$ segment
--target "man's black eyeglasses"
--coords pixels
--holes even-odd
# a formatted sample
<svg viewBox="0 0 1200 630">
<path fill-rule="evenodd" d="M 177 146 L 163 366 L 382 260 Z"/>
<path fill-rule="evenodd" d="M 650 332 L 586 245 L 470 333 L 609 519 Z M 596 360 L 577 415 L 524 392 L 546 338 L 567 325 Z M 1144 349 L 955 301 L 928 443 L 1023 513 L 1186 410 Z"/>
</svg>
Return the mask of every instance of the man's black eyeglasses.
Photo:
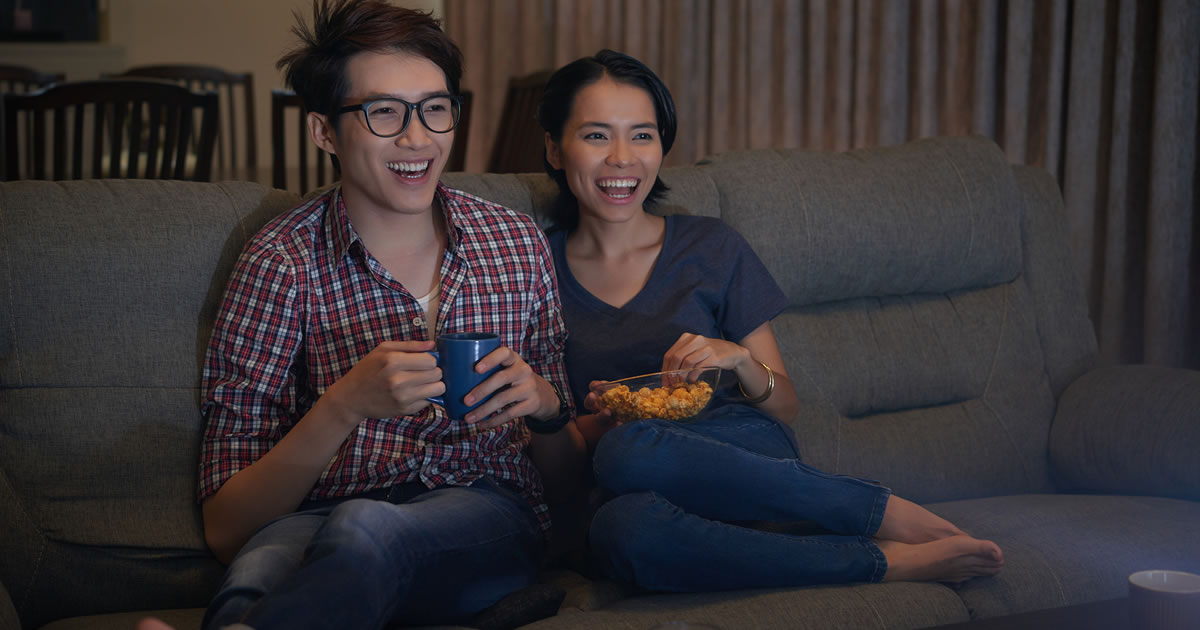
<svg viewBox="0 0 1200 630">
<path fill-rule="evenodd" d="M 458 97 L 447 94 L 438 94 L 426 98 L 417 103 L 412 103 L 399 99 L 379 99 L 365 102 L 361 104 L 345 106 L 336 111 L 339 114 L 362 111 L 371 132 L 377 136 L 387 138 L 394 137 L 404 132 L 412 117 L 412 112 L 416 111 L 419 119 L 428 130 L 435 133 L 446 133 L 454 129 L 460 119 L 461 101 Z"/>
</svg>

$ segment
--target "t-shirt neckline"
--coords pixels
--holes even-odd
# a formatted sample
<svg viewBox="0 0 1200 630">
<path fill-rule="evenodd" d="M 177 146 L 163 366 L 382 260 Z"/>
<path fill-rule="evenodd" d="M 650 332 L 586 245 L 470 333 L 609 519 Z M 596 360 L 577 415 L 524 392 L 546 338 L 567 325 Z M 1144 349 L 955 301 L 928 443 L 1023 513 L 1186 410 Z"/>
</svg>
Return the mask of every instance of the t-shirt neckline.
<svg viewBox="0 0 1200 630">
<path fill-rule="evenodd" d="M 561 264 L 572 289 L 584 298 L 583 303 L 593 310 L 610 315 L 618 315 L 628 310 L 644 299 L 658 283 L 662 273 L 663 261 L 669 259 L 670 247 L 673 242 L 673 236 L 674 223 L 671 215 L 663 216 L 665 224 L 662 246 L 655 260 L 648 278 L 643 286 L 633 297 L 620 307 L 615 306 L 594 295 L 581 284 L 575 276 L 568 262 L 566 252 L 566 241 L 567 235 L 564 231 L 560 236 L 562 240 L 562 245 L 559 249 L 557 262 Z"/>
</svg>

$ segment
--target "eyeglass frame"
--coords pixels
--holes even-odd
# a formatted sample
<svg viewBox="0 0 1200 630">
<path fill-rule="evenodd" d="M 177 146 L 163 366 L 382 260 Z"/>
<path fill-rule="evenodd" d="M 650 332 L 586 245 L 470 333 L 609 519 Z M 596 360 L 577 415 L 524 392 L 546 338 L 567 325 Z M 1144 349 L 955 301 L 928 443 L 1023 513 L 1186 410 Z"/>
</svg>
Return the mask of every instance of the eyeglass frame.
<svg viewBox="0 0 1200 630">
<path fill-rule="evenodd" d="M 421 123 L 430 133 L 448 133 L 456 129 L 461 119 L 462 98 L 449 92 L 430 95 L 414 104 L 403 99 L 391 97 L 370 100 L 356 105 L 348 105 L 337 109 L 335 113 L 339 115 L 359 111 L 363 113 L 365 123 L 372 134 L 382 138 L 391 138 L 401 135 L 406 131 L 412 120 L 412 114 L 415 110 Z M 405 117 L 401 128 L 393 134 L 385 135 L 376 132 L 370 124 L 369 107 L 384 101 L 398 102 L 405 106 Z M 425 120 L 422 105 L 431 100 L 440 98 L 449 98 L 459 114 L 454 117 L 453 123 L 450 128 L 443 131 L 438 131 L 431 128 Z"/>
</svg>

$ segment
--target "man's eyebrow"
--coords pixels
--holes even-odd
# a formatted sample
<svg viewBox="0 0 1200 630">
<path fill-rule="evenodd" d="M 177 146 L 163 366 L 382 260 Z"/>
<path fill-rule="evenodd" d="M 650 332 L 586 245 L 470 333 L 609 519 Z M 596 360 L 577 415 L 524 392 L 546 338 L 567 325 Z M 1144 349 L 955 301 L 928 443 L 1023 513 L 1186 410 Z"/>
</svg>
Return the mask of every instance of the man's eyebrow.
<svg viewBox="0 0 1200 630">
<path fill-rule="evenodd" d="M 373 92 L 361 97 L 363 101 L 378 100 L 383 99 L 402 100 L 409 101 L 409 99 L 405 98 L 398 94 L 392 93 Z M 419 101 L 434 96 L 451 96 L 447 90 L 438 90 L 418 94 L 416 100 L 411 102 Z"/>
</svg>

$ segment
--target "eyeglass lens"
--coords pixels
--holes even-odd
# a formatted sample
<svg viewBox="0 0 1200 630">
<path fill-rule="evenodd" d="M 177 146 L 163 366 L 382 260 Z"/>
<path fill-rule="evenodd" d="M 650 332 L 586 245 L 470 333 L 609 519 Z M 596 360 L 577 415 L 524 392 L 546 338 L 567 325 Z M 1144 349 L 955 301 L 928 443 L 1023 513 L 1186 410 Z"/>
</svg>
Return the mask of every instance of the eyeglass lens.
<svg viewBox="0 0 1200 630">
<path fill-rule="evenodd" d="M 459 108 L 451 98 L 446 96 L 435 96 L 423 100 L 415 105 L 411 105 L 403 101 L 390 99 L 379 100 L 369 103 L 367 107 L 367 120 L 372 132 L 381 136 L 394 136 L 402 132 L 410 121 L 410 113 L 414 107 L 417 109 L 418 117 L 429 130 L 438 133 L 446 133 L 455 127 L 459 114 Z"/>
</svg>

